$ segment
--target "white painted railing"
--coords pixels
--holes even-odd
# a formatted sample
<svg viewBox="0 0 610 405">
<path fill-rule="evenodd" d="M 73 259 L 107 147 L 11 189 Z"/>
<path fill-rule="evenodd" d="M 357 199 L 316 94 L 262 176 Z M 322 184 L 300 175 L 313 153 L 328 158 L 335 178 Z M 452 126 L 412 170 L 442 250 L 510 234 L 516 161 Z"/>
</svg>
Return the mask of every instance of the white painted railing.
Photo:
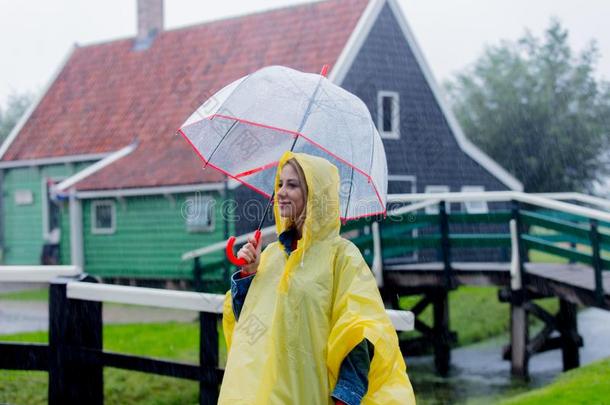
<svg viewBox="0 0 610 405">
<path fill-rule="evenodd" d="M 610 213 L 595 209 L 576 205 L 533 194 L 513 191 L 490 191 L 488 192 L 456 192 L 438 193 L 400 194 L 388 195 L 387 199 L 388 203 L 404 203 L 409 202 L 414 203 L 429 200 L 440 200 L 448 202 L 482 201 L 493 202 L 504 202 L 513 200 L 545 208 L 607 222 L 610 222 Z"/>
<path fill-rule="evenodd" d="M 82 269 L 77 266 L 66 266 L 40 265 L 28 266 L 24 265 L 22 266 L 0 266 L 0 282 L 49 282 L 55 278 L 65 276 L 76 276 L 82 273 Z"/>
<path fill-rule="evenodd" d="M 610 201 L 606 199 L 602 198 L 574 192 L 560 192 L 556 193 L 536 193 L 533 195 L 549 198 L 556 200 L 571 200 L 596 206 L 602 208 L 606 210 L 610 210 Z"/>
<path fill-rule="evenodd" d="M 79 282 L 75 281 L 67 284 L 67 298 L 100 302 L 109 302 L 188 310 L 220 314 L 223 312 L 224 295 L 181 291 L 177 291 L 149 288 Z M 386 310 L 393 325 L 397 331 L 410 331 L 414 329 L 414 316 L 412 312 L 395 310 Z"/>
<path fill-rule="evenodd" d="M 139 287 L 125 286 L 79 282 L 75 281 L 67 284 L 67 298 L 101 302 L 108 302 L 177 309 L 188 310 L 220 314 L 222 313 L 224 299 L 224 295 L 192 292 Z"/>
</svg>

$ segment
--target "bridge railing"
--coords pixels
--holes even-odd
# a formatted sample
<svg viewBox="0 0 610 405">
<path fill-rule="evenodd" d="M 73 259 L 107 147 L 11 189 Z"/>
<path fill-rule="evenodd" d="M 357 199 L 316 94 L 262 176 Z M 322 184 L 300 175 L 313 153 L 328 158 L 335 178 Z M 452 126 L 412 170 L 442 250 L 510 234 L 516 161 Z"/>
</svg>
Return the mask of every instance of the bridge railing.
<svg viewBox="0 0 610 405">
<path fill-rule="evenodd" d="M 529 251 L 540 251 L 569 261 L 586 264 L 593 267 L 595 292 L 598 303 L 602 302 L 604 293 L 602 272 L 610 269 L 610 213 L 602 210 L 575 205 L 541 196 L 509 191 L 505 192 L 448 193 L 395 195 L 387 197 L 390 203 L 412 203 L 399 209 L 403 214 L 408 207 L 424 201 L 438 201 L 439 209 L 438 218 L 423 214 L 415 216 L 413 223 L 405 228 L 440 224 L 438 233 L 422 236 L 410 242 L 400 238 L 392 240 L 382 239 L 383 249 L 389 249 L 390 256 L 394 247 L 411 246 L 415 249 L 435 246 L 440 249 L 446 269 L 447 279 L 451 280 L 451 252 L 453 248 L 464 247 L 510 247 L 510 236 L 509 232 L 495 233 L 461 234 L 449 233 L 449 226 L 442 226 L 443 223 L 474 222 L 487 224 L 494 223 L 507 223 L 510 218 L 516 219 L 518 225 L 517 230 L 518 241 L 523 250 L 523 261 L 527 260 Z M 499 211 L 487 214 L 448 213 L 444 207 L 451 202 L 465 202 L 467 201 L 510 202 L 511 211 Z M 594 198 L 595 205 L 604 207 L 603 200 Z M 591 204 L 592 202 L 583 197 L 579 199 Z M 384 224 L 383 235 L 387 234 Z"/>
<path fill-rule="evenodd" d="M 577 193 L 529 194 L 512 191 L 492 191 L 488 192 L 437 193 L 431 194 L 397 194 L 388 196 L 388 204 L 405 204 L 389 211 L 385 220 L 368 218 L 348 223 L 342 227 L 342 234 L 353 241 L 361 250 L 367 262 L 376 274 L 379 286 L 383 285 L 383 276 L 380 271 L 383 262 L 410 255 L 414 258 L 424 249 L 436 249 L 440 260 L 445 263 L 447 283 L 452 284 L 451 256 L 453 251 L 460 248 L 499 248 L 507 251 L 511 245 L 508 224 L 511 218 L 519 217 L 518 236 L 526 251 L 536 250 L 569 260 L 588 264 L 594 268 L 597 295 L 603 293 L 602 272 L 610 269 L 610 212 L 603 211 L 610 208 L 610 201 Z M 225 265 L 224 259 L 206 266 L 205 272 L 199 260 L 205 255 L 220 252 L 225 246 L 224 242 L 183 254 L 183 260 L 194 260 L 194 272 L 196 280 L 215 266 Z M 471 201 L 484 201 L 490 203 L 501 203 L 505 209 L 480 214 L 450 213 L 447 206 L 456 202 L 463 203 Z M 483 232 L 454 232 L 449 231 L 458 224 L 476 224 L 489 228 Z M 438 205 L 438 214 L 427 214 L 420 211 L 431 205 Z M 571 200 L 601 208 L 591 208 L 569 203 L 561 200 Z M 275 232 L 272 226 L 264 230 L 269 238 Z M 489 229 L 500 229 L 496 225 L 505 225 L 500 231 L 489 231 Z M 241 235 L 244 242 L 247 235 Z"/>
</svg>

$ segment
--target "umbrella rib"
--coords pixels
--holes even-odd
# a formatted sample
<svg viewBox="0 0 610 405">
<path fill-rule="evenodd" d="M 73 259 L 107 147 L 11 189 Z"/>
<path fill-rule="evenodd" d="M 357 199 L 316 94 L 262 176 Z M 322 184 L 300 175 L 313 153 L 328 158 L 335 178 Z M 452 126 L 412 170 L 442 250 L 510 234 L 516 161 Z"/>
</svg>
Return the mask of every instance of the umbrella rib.
<svg viewBox="0 0 610 405">
<path fill-rule="evenodd" d="M 321 86 L 324 77 L 321 76 L 315 89 L 310 99 L 306 110 L 298 129 L 297 132 L 300 135 L 309 117 L 311 110 L 311 108 L 314 102 L 316 96 Z M 293 150 L 295 145 L 298 138 L 298 136 L 296 136 L 292 146 L 290 150 L 292 151 Z"/>
<path fill-rule="evenodd" d="M 217 144 L 212 152 L 209 157 L 206 161 L 204 166 L 203 169 L 205 169 L 222 142 L 223 142 L 226 137 L 233 129 L 237 124 L 240 121 L 235 120 L 228 130 L 226 132 L 221 139 Z"/>
<path fill-rule="evenodd" d="M 323 79 L 323 77 L 320 77 L 319 81 L 310 100 L 304 115 L 300 124 L 296 135 L 290 149 L 291 153 L 293 151 L 297 141 L 303 129 L 310 114 L 310 111 Z M 261 219 L 259 223 L 258 229 L 262 228 L 265 218 L 269 211 L 269 209 L 273 202 L 275 194 L 275 190 L 274 190 L 266 206 L 265 210 Z"/>
<path fill-rule="evenodd" d="M 347 218 L 349 205 L 351 198 L 351 194 L 353 183 L 353 178 L 354 170 L 351 166 L 350 168 L 351 172 L 350 179 L 350 186 L 347 198 L 345 213 L 345 217 Z"/>
</svg>

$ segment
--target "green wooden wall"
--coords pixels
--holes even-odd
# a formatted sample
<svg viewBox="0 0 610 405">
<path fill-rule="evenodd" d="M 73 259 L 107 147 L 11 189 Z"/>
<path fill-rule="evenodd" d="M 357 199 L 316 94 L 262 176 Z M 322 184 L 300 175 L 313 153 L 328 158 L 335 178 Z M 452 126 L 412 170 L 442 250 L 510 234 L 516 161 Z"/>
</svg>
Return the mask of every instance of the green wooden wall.
<svg viewBox="0 0 610 405">
<path fill-rule="evenodd" d="M 2 185 L 4 239 L 2 264 L 11 265 L 26 265 L 39 264 L 43 242 L 43 179 L 49 177 L 55 178 L 60 177 L 66 177 L 90 165 L 93 162 L 74 164 L 61 164 L 45 166 L 4 169 L 4 181 Z M 15 205 L 15 194 L 16 190 L 30 190 L 33 195 L 33 203 L 29 205 Z"/>
<path fill-rule="evenodd" d="M 85 267 L 86 273 L 106 277 L 145 278 L 150 279 L 192 279 L 193 261 L 182 262 L 181 255 L 186 252 L 224 239 L 224 221 L 222 217 L 221 206 L 223 199 L 219 193 L 200 193 L 215 198 L 215 226 L 213 231 L 193 233 L 187 232 L 185 219 L 183 215 L 186 199 L 196 193 L 174 195 L 170 198 L 163 196 L 148 196 L 114 199 L 116 210 L 116 229 L 114 234 L 93 234 L 91 226 L 91 208 L 93 200 L 83 200 L 83 232 Z M 224 251 L 202 261 L 205 267 L 206 261 L 216 260 L 223 257 Z M 69 257 L 69 245 L 64 244 L 62 256 Z M 70 227 L 65 221 L 64 226 Z"/>
</svg>

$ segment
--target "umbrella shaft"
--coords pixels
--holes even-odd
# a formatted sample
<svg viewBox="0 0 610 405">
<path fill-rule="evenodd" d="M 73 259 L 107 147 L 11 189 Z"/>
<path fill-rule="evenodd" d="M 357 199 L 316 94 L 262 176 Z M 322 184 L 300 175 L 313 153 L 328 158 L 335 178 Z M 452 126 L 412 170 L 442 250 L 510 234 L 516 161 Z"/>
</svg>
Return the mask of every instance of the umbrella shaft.
<svg viewBox="0 0 610 405">
<path fill-rule="evenodd" d="M 304 115 L 297 131 L 297 135 L 295 137 L 290 149 L 290 153 L 294 150 L 295 146 L 300 134 L 304 127 L 310 114 L 311 109 L 316 96 L 322 83 L 323 77 L 321 77 L 310 99 Z M 266 206 L 266 208 L 260 221 L 257 230 L 261 230 L 264 223 L 265 218 L 267 215 L 270 207 L 273 203 L 275 192 L 274 190 Z M 231 127 L 229 131 L 233 128 Z"/>
</svg>

